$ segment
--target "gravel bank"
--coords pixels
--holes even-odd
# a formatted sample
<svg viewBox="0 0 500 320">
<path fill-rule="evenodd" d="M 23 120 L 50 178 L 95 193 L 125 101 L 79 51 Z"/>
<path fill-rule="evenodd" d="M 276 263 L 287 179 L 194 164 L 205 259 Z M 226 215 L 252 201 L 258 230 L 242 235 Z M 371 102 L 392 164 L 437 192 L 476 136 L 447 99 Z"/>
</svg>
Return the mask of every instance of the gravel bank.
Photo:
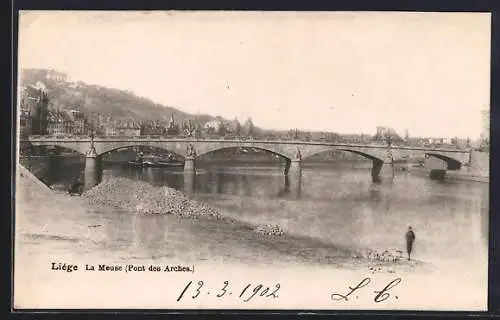
<svg viewBox="0 0 500 320">
<path fill-rule="evenodd" d="M 172 188 L 166 187 L 155 187 L 144 182 L 121 178 L 115 178 L 103 182 L 97 186 L 83 193 L 82 196 L 90 205 L 99 206 L 113 207 L 137 212 L 143 214 L 171 214 L 182 217 L 189 218 L 206 217 L 221 220 L 228 220 L 216 209 L 210 207 L 204 203 L 190 199 L 181 192 Z"/>
<path fill-rule="evenodd" d="M 91 205 L 101 207 L 112 207 L 136 212 L 140 214 L 170 214 L 185 218 L 190 218 L 194 219 L 203 218 L 222 220 L 229 222 L 234 222 L 234 219 L 230 218 L 218 209 L 214 208 L 203 202 L 191 199 L 181 192 L 175 189 L 167 187 L 156 187 L 141 181 L 136 181 L 124 178 L 115 178 L 103 182 L 97 186 L 83 193 L 82 198 Z M 271 236 L 284 236 L 284 231 L 277 225 L 257 225 L 253 227 L 254 232 L 264 235 Z"/>
</svg>

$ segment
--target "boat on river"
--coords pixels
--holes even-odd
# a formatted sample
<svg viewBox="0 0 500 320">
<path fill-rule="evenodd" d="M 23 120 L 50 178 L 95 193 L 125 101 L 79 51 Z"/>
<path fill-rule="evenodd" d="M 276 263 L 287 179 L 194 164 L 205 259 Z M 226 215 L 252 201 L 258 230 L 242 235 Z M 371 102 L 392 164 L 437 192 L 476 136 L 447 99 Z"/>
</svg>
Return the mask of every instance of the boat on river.
<svg viewBox="0 0 500 320">
<path fill-rule="evenodd" d="M 147 155 L 139 154 L 135 160 L 128 161 L 129 166 L 138 167 L 176 167 L 184 165 L 183 161 L 178 160 L 174 156 L 170 154 L 166 157 L 153 154 Z"/>
</svg>

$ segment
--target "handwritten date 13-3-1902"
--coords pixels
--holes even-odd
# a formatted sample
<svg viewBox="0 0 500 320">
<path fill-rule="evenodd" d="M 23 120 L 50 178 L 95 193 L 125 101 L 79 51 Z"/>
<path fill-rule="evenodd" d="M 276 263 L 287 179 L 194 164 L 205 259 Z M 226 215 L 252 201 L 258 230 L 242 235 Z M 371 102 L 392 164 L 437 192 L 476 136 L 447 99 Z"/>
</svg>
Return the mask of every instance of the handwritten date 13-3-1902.
<svg viewBox="0 0 500 320">
<path fill-rule="evenodd" d="M 182 299 L 188 297 L 192 299 L 197 299 L 203 296 L 213 296 L 217 298 L 225 298 L 233 295 L 244 302 L 248 302 L 255 298 L 275 299 L 279 297 L 278 293 L 281 287 L 279 283 L 268 286 L 261 284 L 247 284 L 240 287 L 230 285 L 229 281 L 225 281 L 218 285 L 213 285 L 207 286 L 204 281 L 199 281 L 193 284 L 193 281 L 189 281 L 183 289 L 177 299 L 178 303 Z"/>
</svg>

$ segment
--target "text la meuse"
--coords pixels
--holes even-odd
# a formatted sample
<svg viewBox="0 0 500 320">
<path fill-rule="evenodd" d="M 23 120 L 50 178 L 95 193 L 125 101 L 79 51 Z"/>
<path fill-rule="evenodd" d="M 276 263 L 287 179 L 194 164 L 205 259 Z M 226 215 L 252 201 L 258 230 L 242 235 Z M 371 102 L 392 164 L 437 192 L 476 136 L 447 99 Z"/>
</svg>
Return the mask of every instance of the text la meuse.
<svg viewBox="0 0 500 320">
<path fill-rule="evenodd" d="M 99 264 L 97 267 L 97 271 L 122 271 L 123 269 L 124 268 L 120 265 L 113 265 Z M 85 269 L 87 271 L 94 271 L 96 270 L 94 265 L 90 265 L 86 264 Z"/>
</svg>

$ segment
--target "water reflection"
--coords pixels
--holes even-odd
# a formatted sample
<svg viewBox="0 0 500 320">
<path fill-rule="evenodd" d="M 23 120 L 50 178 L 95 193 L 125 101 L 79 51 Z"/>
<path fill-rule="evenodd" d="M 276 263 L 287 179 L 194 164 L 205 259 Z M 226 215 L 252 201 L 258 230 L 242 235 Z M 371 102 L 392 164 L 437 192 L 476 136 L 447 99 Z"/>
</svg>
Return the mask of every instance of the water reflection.
<svg viewBox="0 0 500 320">
<path fill-rule="evenodd" d="M 381 201 L 382 197 L 379 189 L 375 188 L 371 188 L 370 191 L 370 199 L 375 203 L 379 203 Z"/>
<path fill-rule="evenodd" d="M 62 175 L 63 171 L 59 169 L 62 165 L 62 161 L 61 157 L 53 156 L 49 156 L 48 159 L 48 173 L 49 173 L 47 181 L 49 185 L 51 185 L 59 181 L 63 178 Z"/>
<path fill-rule="evenodd" d="M 284 187 L 280 189 L 277 196 L 280 197 L 291 197 L 297 199 L 301 198 L 302 184 L 302 177 L 301 173 L 296 175 L 286 175 L 283 177 L 284 181 Z"/>
<path fill-rule="evenodd" d="M 185 172 L 183 175 L 184 180 L 183 181 L 183 185 L 184 193 L 188 195 L 188 196 L 192 196 L 195 192 L 196 178 L 196 174 L 193 172 Z"/>
<path fill-rule="evenodd" d="M 283 175 L 278 172 L 274 174 L 257 174 L 254 172 L 241 172 L 235 171 L 227 172 L 211 170 L 201 174 L 196 175 L 195 192 L 199 194 L 204 194 L 221 195 L 225 194 L 243 197 L 266 197 L 270 198 L 283 197 L 289 197 L 300 198 L 302 187 L 302 179 L 301 175 L 293 176 L 291 175 L 287 176 Z"/>
</svg>

